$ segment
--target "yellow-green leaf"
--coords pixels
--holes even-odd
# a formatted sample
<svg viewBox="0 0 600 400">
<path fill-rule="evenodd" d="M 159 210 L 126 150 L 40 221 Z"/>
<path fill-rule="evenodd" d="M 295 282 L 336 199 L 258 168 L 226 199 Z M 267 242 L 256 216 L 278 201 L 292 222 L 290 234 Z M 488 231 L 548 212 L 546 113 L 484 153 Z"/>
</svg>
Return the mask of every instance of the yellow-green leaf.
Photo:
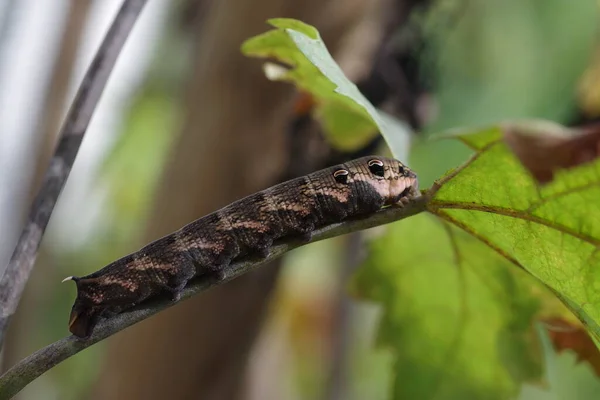
<svg viewBox="0 0 600 400">
<path fill-rule="evenodd" d="M 600 337 L 600 161 L 556 173 L 554 181 L 544 186 L 539 186 L 511 152 L 502 139 L 500 128 L 494 128 L 470 135 L 460 135 L 459 139 L 475 150 L 474 156 L 465 164 L 441 180 L 442 185 L 429 205 L 430 211 L 477 237 L 526 270 L 550 288 L 579 318 L 588 328 L 597 341 Z"/>
<path fill-rule="evenodd" d="M 408 126 L 398 121 L 392 123 L 389 118 L 385 118 L 360 92 L 354 83 L 348 79 L 329 53 L 317 30 L 313 27 L 300 21 L 286 18 L 276 18 L 268 21 L 275 29 L 249 39 L 242 44 L 242 52 L 247 56 L 275 59 L 290 68 L 286 71 L 277 75 L 277 79 L 291 82 L 301 89 L 310 93 L 318 103 L 317 115 L 322 119 L 328 139 L 337 148 L 350 151 L 362 147 L 374 138 L 380 131 L 394 155 L 404 160 L 406 156 L 405 136 L 410 132 Z M 403 133 L 397 132 L 400 126 Z"/>
</svg>

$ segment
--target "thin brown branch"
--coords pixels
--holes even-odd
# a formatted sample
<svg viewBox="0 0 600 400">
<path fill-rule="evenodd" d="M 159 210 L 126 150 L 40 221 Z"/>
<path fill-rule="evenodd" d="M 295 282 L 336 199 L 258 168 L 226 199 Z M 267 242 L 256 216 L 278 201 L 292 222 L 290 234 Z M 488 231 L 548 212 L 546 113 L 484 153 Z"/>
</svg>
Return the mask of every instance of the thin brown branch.
<svg viewBox="0 0 600 400">
<path fill-rule="evenodd" d="M 43 180 L 40 190 L 34 200 L 26 223 L 10 261 L 0 281 L 0 345 L 3 340 L 9 320 L 15 311 L 24 288 L 34 265 L 41 240 L 58 197 L 67 179 L 79 148 L 89 124 L 91 118 L 118 56 L 147 0 L 124 0 L 122 5 L 84 77 L 77 94 L 67 115 L 59 136 L 59 142 Z"/>
<path fill-rule="evenodd" d="M 163 298 L 137 306 L 131 310 L 99 322 L 89 339 L 83 340 L 70 336 L 62 339 L 34 353 L 17 364 L 0 377 L 0 400 L 7 399 L 16 394 L 32 381 L 61 362 L 94 344 L 177 303 L 167 298 Z M 404 207 L 390 207 L 365 218 L 350 220 L 323 228 L 314 232 L 311 242 L 317 241 L 397 221 L 425 211 L 429 196 L 425 195 L 412 200 Z M 223 279 L 201 280 L 193 281 L 184 291 L 180 302 L 208 289 L 213 286 L 223 284 L 268 262 L 281 256 L 285 253 L 302 245 L 298 243 L 280 243 L 272 247 L 270 255 L 266 258 L 261 260 L 244 260 L 231 264 L 226 270 Z"/>
</svg>

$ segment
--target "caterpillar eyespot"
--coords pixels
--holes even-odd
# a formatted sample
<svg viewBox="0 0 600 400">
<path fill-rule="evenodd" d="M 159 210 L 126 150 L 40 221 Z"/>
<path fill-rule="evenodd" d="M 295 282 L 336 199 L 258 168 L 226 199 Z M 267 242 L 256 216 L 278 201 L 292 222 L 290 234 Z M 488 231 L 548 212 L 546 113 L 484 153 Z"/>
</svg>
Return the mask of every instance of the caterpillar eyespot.
<svg viewBox="0 0 600 400">
<path fill-rule="evenodd" d="M 338 169 L 340 170 L 336 170 L 333 174 L 335 180 L 339 183 L 345 184 L 347 181 L 349 173 L 347 170 L 343 169 Z"/>
<path fill-rule="evenodd" d="M 374 160 L 370 160 L 367 164 L 371 173 L 375 175 L 380 177 L 384 177 L 384 164 L 381 160 L 377 159 L 372 159 Z"/>
</svg>

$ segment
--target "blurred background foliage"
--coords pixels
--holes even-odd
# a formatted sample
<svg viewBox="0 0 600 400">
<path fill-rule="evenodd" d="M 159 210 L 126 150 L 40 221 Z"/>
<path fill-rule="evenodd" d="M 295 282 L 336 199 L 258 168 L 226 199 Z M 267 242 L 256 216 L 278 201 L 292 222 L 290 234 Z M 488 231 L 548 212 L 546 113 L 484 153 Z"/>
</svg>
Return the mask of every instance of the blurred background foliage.
<svg viewBox="0 0 600 400">
<path fill-rule="evenodd" d="M 215 85 L 235 87 L 200 102 L 195 96 L 194 74 L 218 58 L 221 51 L 238 54 L 242 40 L 268 29 L 264 22 L 269 17 L 291 16 L 316 25 L 340 66 L 373 104 L 407 123 L 414 132 L 408 163 L 419 174 L 422 188 L 467 158 L 469 151 L 453 141 L 427 142 L 427 135 L 455 128 L 525 117 L 540 117 L 571 125 L 594 121 L 600 116 L 598 38 L 598 1 L 524 0 L 372 0 L 359 6 L 350 0 L 297 4 L 275 0 L 257 2 L 239 23 L 249 25 L 243 37 L 227 40 L 210 36 L 218 24 L 233 20 L 235 1 L 186 0 L 150 1 L 119 61 L 50 226 L 40 258 L 3 352 L 4 369 L 38 348 L 64 336 L 75 288 L 58 284 L 63 276 L 88 273 L 136 248 L 148 238 L 147 227 L 169 211 L 154 200 L 164 189 L 165 170 L 179 155 L 176 145 L 186 133 L 199 104 L 209 104 L 227 127 L 243 115 L 243 110 L 225 110 L 235 92 L 238 77 L 253 69 L 248 82 L 290 91 L 290 100 L 281 101 L 283 128 L 275 129 L 282 142 L 311 137 L 301 150 L 310 154 L 303 168 L 309 170 L 327 160 L 339 160 L 352 155 L 322 147 L 320 126 L 290 90 L 265 80 L 257 60 L 216 66 Z M 476 282 L 482 277 L 463 277 L 477 297 L 460 287 L 460 269 L 447 266 L 439 246 L 417 232 L 431 222 L 423 216 L 387 227 L 403 244 L 377 242 L 383 228 L 303 247 L 285 257 L 257 337 L 249 350 L 239 352 L 243 391 L 228 396 L 209 391 L 210 382 L 222 379 L 197 373 L 205 391 L 190 392 L 187 398 L 304 399 L 389 399 L 391 387 L 403 388 L 401 399 L 512 398 L 509 393 L 519 393 L 519 399 L 594 399 L 600 366 L 597 350 L 563 306 L 520 272 L 498 267 L 489 259 L 495 281 L 511 281 L 493 290 Z M 40 121 L 47 121 L 50 104 L 66 104 L 121 1 L 51 0 L 46 2 L 0 0 L 0 100 L 0 225 L 0 266 L 8 260 L 38 175 L 45 165 L 56 132 L 46 133 Z M 20 396 L 24 399 L 105 398 L 98 386 L 111 387 L 110 373 L 130 376 L 126 364 L 120 372 L 108 347 L 118 345 L 116 337 L 84 351 L 35 381 Z M 364 268 L 352 280 L 352 293 L 367 291 L 376 300 L 391 290 L 399 291 L 406 304 L 404 321 L 385 321 L 376 303 L 349 298 L 347 284 L 362 261 L 379 269 L 399 269 L 404 274 L 419 274 L 422 286 L 405 287 L 399 282 L 379 282 L 375 273 L 364 277 Z M 507 354 L 538 353 L 539 362 L 519 371 L 523 364 L 510 368 L 511 358 L 498 360 L 498 371 L 487 371 L 490 348 L 470 348 L 468 338 L 489 335 L 491 316 L 516 330 L 507 332 Z M 439 348 L 456 347 L 453 336 L 440 339 L 449 323 L 468 324 L 463 346 L 472 353 L 472 359 L 445 364 Z M 199 161 L 199 170 L 218 177 L 216 185 L 249 187 L 242 163 L 231 168 Z M 494 383 L 475 392 L 453 391 L 466 385 L 459 372 L 462 365 L 477 369 Z M 413 377 L 427 368 L 442 372 L 449 385 L 432 395 L 431 380 L 420 382 Z M 408 239 L 436 268 L 419 269 L 420 260 L 404 260 L 401 251 Z M 273 159 L 274 178 L 257 179 L 256 187 L 267 186 L 298 169 Z M 249 103 L 267 103 L 261 90 L 243 84 L 238 95 Z M 221 187 L 195 187 L 205 181 L 187 178 L 191 196 L 209 197 Z M 131 385 L 146 385 L 159 396 L 162 388 L 181 384 L 165 377 L 165 381 L 131 381 Z M 424 342 L 420 329 L 436 320 L 436 342 Z M 439 305 L 440 318 L 420 318 L 419 306 Z M 385 341 L 407 347 L 397 366 Z M 463 295 L 468 306 L 468 322 L 454 315 Z M 521 305 L 508 314 L 495 306 L 506 298 Z M 292 145 L 278 157 L 294 161 L 298 148 Z M 515 388 L 506 373 L 519 374 L 527 383 Z M 394 324 L 390 338 L 377 334 L 379 325 Z M 186 364 L 174 357 L 162 360 L 172 369 Z M 195 131 L 218 129 L 219 125 L 198 123 Z M 364 151 L 373 153 L 382 143 L 370 143 Z M 221 155 L 224 163 L 237 154 L 244 149 Z M 477 254 L 477 244 L 467 243 L 468 254 Z M 205 146 L 216 146 L 220 131 Z M 237 318 L 234 314 L 222 314 L 220 319 Z M 274 125 L 264 115 L 266 130 Z M 435 287 L 427 275 L 436 274 Z M 225 25 L 224 31 L 243 28 Z M 64 115 L 64 106 L 52 112 Z M 370 241 L 368 259 L 364 241 Z M 71 71 L 66 77 L 55 71 Z M 240 143 L 246 131 L 239 129 Z"/>
</svg>

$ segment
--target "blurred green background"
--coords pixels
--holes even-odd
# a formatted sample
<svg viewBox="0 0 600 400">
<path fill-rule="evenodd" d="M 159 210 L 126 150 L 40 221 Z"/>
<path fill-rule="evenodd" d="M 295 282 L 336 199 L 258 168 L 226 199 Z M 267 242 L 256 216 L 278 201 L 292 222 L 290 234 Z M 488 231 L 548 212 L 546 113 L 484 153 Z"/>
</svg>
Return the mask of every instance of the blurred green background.
<svg viewBox="0 0 600 400">
<path fill-rule="evenodd" d="M 332 151 L 323 140 L 318 120 L 311 119 L 292 85 L 266 80 L 258 60 L 243 57 L 239 49 L 243 40 L 269 29 L 264 22 L 269 17 L 294 17 L 316 25 L 334 58 L 373 104 L 411 125 L 413 133 L 407 164 L 419 174 L 422 189 L 467 158 L 470 151 L 453 141 L 427 141 L 429 134 L 517 118 L 547 118 L 570 126 L 593 121 L 600 115 L 597 45 L 600 7 L 594 0 L 430 0 L 341 0 L 295 2 L 288 0 L 232 1 L 182 0 L 149 2 L 113 74 L 52 221 L 39 258 L 3 352 L 3 368 L 67 334 L 67 321 L 75 287 L 58 284 L 64 276 L 87 274 L 144 244 L 240 197 L 349 154 Z M 376 242 L 384 227 L 311 245 L 288 254 L 281 262 L 190 300 L 82 352 L 39 378 L 19 395 L 24 399 L 142 398 L 265 399 L 389 399 L 394 382 L 415 380 L 416 372 L 404 368 L 402 376 L 393 376 L 395 358 L 385 346 L 377 346 L 381 310 L 377 303 L 349 296 L 361 286 L 351 278 L 363 262 L 393 266 L 403 248 L 392 244 L 368 259 L 365 241 Z M 0 266 L 8 260 L 27 206 L 52 149 L 58 127 L 74 89 L 121 1 L 51 0 L 44 2 L 3 0 L 0 17 L 0 122 L 0 160 L 3 173 L 0 182 Z M 598 352 L 563 306 L 546 294 L 535 297 L 542 303 L 525 321 L 534 333 L 527 351 L 538 352 L 544 369 L 517 389 L 512 399 L 597 399 L 600 365 Z M 456 301 L 456 288 L 447 285 L 425 294 L 432 303 Z M 427 351 L 417 352 L 410 325 L 402 327 L 409 357 L 428 357 Z M 414 243 L 425 255 L 437 252 L 426 239 Z M 544 291 L 520 276 L 516 281 L 533 292 Z M 452 398 L 429 394 L 405 395 L 397 398 Z M 400 234 L 410 226 L 402 221 L 389 227 Z M 460 380 L 452 363 L 448 363 L 448 376 Z M 415 219 L 414 233 L 428 221 Z M 509 398 L 492 393 L 482 398 Z M 473 359 L 485 358 L 474 350 Z"/>
</svg>

